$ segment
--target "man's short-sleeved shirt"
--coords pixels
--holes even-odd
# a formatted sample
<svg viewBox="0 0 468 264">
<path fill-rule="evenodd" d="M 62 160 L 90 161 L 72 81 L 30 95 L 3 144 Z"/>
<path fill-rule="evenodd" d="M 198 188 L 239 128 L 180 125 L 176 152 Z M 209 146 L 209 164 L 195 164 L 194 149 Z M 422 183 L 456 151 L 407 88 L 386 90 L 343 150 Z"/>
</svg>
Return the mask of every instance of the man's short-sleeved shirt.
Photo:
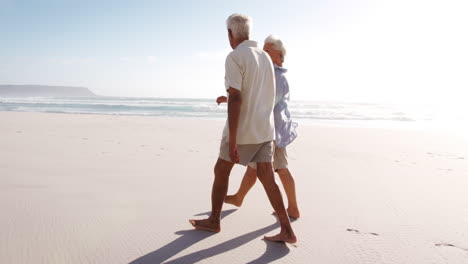
<svg viewBox="0 0 468 264">
<path fill-rule="evenodd" d="M 267 53 L 257 47 L 257 42 L 249 40 L 245 40 L 234 49 L 226 58 L 225 71 L 225 85 L 226 89 L 233 88 L 240 91 L 242 99 L 237 136 L 237 144 L 257 144 L 274 140 L 275 134 L 273 111 L 275 100 L 275 75 L 272 61 Z M 227 120 L 223 133 L 223 138 L 229 139 L 229 124 Z"/>
</svg>

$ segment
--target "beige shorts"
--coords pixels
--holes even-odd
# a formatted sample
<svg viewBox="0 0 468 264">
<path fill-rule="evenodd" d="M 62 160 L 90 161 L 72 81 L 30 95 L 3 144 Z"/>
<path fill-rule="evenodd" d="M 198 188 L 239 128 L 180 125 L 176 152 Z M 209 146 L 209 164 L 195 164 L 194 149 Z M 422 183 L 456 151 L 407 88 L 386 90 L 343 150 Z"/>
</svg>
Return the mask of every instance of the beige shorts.
<svg viewBox="0 0 468 264">
<path fill-rule="evenodd" d="M 287 154 L 286 147 L 282 148 L 278 148 L 275 144 L 274 150 L 273 163 L 273 167 L 274 171 L 276 171 L 280 169 L 284 169 L 288 168 Z M 249 163 L 248 166 L 254 169 L 256 169 L 257 168 L 256 163 Z"/>
<path fill-rule="evenodd" d="M 266 142 L 258 144 L 238 144 L 237 149 L 238 147 L 239 159 L 240 159 L 239 164 L 246 166 L 251 162 L 255 163 L 260 162 L 272 162 L 274 149 L 274 145 L 273 141 L 268 141 L 270 142 Z M 225 140 L 221 140 L 219 158 L 226 161 L 231 162 L 229 154 L 229 143 Z"/>
</svg>

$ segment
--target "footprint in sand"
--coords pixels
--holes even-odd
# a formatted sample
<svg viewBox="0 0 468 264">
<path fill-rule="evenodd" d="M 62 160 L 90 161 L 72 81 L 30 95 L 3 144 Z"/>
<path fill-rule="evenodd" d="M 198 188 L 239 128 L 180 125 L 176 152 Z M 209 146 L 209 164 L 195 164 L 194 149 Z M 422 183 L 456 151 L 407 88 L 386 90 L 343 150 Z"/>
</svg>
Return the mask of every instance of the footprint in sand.
<svg viewBox="0 0 468 264">
<path fill-rule="evenodd" d="M 446 153 L 441 154 L 437 153 L 427 152 L 427 153 L 431 158 L 438 157 L 443 157 L 451 159 L 460 160 L 464 160 L 464 158 L 463 156 L 459 156 L 454 154 Z"/>
<path fill-rule="evenodd" d="M 413 162 L 402 160 L 404 161 L 400 160 L 394 160 L 395 163 L 398 163 L 404 166 L 417 166 L 418 164 L 418 163 L 413 161 Z"/>
<path fill-rule="evenodd" d="M 88 138 L 82 138 L 82 140 L 88 140 Z"/>
<path fill-rule="evenodd" d="M 16 131 L 16 133 L 22 133 L 22 131 Z"/>
<path fill-rule="evenodd" d="M 140 147 L 146 147 L 146 145 L 140 145 Z"/>
<path fill-rule="evenodd" d="M 346 229 L 346 231 L 358 234 L 371 235 L 375 236 L 379 236 L 379 234 L 372 232 L 367 233 L 363 233 L 356 229 Z"/>
<path fill-rule="evenodd" d="M 438 243 L 436 244 L 435 245 L 435 246 L 440 247 L 453 247 L 461 250 L 468 251 L 468 249 L 459 247 L 453 244 L 447 243 Z"/>
<path fill-rule="evenodd" d="M 438 168 L 436 169 L 439 170 L 449 172 L 454 171 L 452 169 L 448 169 Z"/>
</svg>

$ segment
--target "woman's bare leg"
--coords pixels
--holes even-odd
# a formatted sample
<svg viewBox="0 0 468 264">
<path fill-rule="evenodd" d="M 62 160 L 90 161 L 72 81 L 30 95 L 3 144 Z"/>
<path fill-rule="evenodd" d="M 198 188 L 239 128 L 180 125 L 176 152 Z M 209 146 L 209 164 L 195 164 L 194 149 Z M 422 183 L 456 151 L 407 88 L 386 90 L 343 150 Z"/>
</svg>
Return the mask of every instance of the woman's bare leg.
<svg viewBox="0 0 468 264">
<path fill-rule="evenodd" d="M 283 169 L 278 169 L 277 172 L 279 176 L 286 194 L 288 201 L 288 206 L 287 211 L 289 216 L 296 219 L 300 217 L 300 213 L 299 212 L 297 203 L 296 194 L 295 182 L 290 172 L 287 168 Z"/>
<path fill-rule="evenodd" d="M 257 174 L 256 170 L 248 166 L 243 178 L 240 186 L 237 192 L 233 195 L 227 195 L 224 201 L 226 203 L 234 205 L 238 207 L 240 207 L 242 204 L 245 197 L 249 191 L 254 185 L 256 182 L 257 178 Z"/>
</svg>

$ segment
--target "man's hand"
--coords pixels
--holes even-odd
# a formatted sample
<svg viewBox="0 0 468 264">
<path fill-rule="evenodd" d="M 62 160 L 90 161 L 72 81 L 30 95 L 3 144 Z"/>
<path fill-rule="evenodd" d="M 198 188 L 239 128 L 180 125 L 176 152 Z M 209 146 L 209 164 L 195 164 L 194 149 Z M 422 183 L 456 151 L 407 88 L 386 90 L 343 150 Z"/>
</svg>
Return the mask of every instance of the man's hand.
<svg viewBox="0 0 468 264">
<path fill-rule="evenodd" d="M 219 106 L 221 103 L 226 103 L 227 101 L 227 97 L 225 96 L 219 96 L 216 101 Z"/>
<path fill-rule="evenodd" d="M 232 144 L 230 140 L 229 147 L 229 153 L 231 161 L 231 162 L 235 163 L 239 163 L 240 161 L 237 145 L 235 142 L 233 143 Z"/>
</svg>

